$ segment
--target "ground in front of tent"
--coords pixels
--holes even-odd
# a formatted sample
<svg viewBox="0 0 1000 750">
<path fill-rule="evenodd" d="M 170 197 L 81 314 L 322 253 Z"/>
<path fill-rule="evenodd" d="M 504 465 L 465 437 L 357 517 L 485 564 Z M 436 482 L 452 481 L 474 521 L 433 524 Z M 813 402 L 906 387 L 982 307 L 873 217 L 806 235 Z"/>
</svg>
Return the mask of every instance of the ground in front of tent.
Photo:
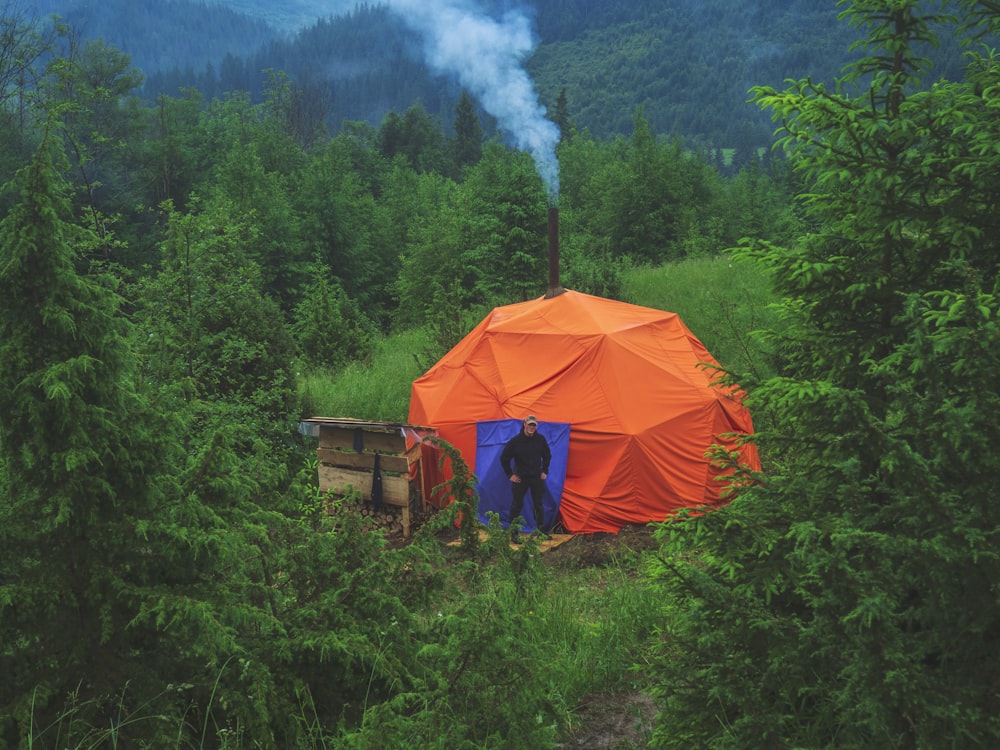
<svg viewBox="0 0 1000 750">
<path fill-rule="evenodd" d="M 573 534 L 551 534 L 544 539 L 540 539 L 537 543 L 539 550 L 543 553 L 547 552 L 560 546 L 573 539 Z M 461 545 L 461 539 L 454 539 L 446 544 L 451 547 L 456 547 Z M 487 537 L 487 532 L 484 528 L 479 531 L 479 537 L 481 541 L 485 541 Z M 519 546 L 512 543 L 511 546 L 515 548 Z M 527 541 L 527 535 L 525 535 L 525 544 Z"/>
</svg>

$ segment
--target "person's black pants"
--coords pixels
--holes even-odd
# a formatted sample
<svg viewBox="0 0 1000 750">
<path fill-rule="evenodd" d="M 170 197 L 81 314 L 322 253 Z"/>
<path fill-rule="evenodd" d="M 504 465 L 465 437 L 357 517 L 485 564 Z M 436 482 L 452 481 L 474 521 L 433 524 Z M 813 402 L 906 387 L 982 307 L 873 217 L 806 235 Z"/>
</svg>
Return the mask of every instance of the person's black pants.
<svg viewBox="0 0 1000 750">
<path fill-rule="evenodd" d="M 526 492 L 531 492 L 535 524 L 539 531 L 546 533 L 543 504 L 543 499 L 545 488 L 545 481 L 538 476 L 532 477 L 522 477 L 519 483 L 511 482 L 513 498 L 511 508 L 511 524 L 522 513 Z"/>
</svg>

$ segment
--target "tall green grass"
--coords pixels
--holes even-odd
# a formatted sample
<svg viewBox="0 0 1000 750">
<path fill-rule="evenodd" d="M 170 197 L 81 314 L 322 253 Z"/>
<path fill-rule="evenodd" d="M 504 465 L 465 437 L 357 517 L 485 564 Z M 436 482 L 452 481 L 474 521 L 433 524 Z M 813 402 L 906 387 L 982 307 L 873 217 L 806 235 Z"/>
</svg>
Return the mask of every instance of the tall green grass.
<svg viewBox="0 0 1000 750">
<path fill-rule="evenodd" d="M 537 640 L 540 651 L 547 654 L 545 672 L 552 691 L 562 696 L 570 713 L 581 700 L 591 694 L 638 690 L 644 688 L 642 676 L 633 669 L 639 654 L 637 648 L 653 634 L 659 612 L 657 598 L 644 580 L 636 575 L 632 564 L 620 559 L 605 567 L 580 569 L 574 572 L 563 571 L 549 580 L 545 593 L 528 616 L 536 625 L 529 636 Z"/>
<path fill-rule="evenodd" d="M 342 371 L 334 373 L 323 371 L 303 371 L 298 374 L 298 390 L 303 406 L 304 416 L 341 417 L 386 421 L 406 421 L 408 415 L 411 382 L 423 374 L 415 358 L 429 346 L 428 333 L 422 329 L 403 332 L 380 340 L 369 361 L 352 363 Z"/>
<path fill-rule="evenodd" d="M 623 273 L 623 295 L 630 303 L 677 313 L 692 332 L 724 368 L 737 372 L 744 371 L 765 375 L 768 369 L 765 351 L 753 332 L 778 325 L 776 313 L 768 306 L 777 300 L 769 278 L 750 263 L 725 255 L 694 258 L 661 266 L 629 269 Z"/>
</svg>

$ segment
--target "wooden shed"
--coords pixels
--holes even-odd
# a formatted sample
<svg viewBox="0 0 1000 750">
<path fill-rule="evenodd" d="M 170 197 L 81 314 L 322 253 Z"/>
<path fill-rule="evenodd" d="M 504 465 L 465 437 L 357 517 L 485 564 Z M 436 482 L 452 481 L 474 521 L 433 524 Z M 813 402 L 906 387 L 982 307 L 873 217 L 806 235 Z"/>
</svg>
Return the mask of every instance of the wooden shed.
<svg viewBox="0 0 1000 750">
<path fill-rule="evenodd" d="M 320 489 L 342 495 L 352 488 L 361 493 L 364 502 L 374 511 L 384 506 L 397 509 L 401 517 L 403 536 L 410 536 L 415 513 L 426 513 L 432 487 L 427 486 L 429 477 L 437 476 L 436 466 L 424 465 L 435 461 L 439 450 L 424 439 L 437 434 L 433 428 L 403 423 L 340 418 L 313 417 L 300 422 L 300 432 L 317 438 L 318 477 Z"/>
</svg>

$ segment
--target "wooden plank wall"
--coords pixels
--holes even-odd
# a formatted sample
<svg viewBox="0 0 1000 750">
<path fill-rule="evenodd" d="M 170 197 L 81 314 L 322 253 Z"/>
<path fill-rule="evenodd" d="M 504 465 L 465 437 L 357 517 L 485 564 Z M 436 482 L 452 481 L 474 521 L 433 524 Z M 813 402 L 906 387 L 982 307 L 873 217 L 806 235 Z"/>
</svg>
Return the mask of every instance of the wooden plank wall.
<svg viewBox="0 0 1000 750">
<path fill-rule="evenodd" d="M 328 465 L 321 464 L 319 468 L 320 489 L 338 491 L 340 495 L 350 486 L 359 491 L 367 502 L 371 502 L 371 489 L 373 478 L 372 471 L 368 472 Z M 406 476 L 388 476 L 383 474 L 382 480 L 383 490 L 383 503 L 399 507 L 409 507 L 409 498 L 410 482 Z"/>
<path fill-rule="evenodd" d="M 411 484 L 409 480 L 410 462 L 420 460 L 419 444 L 408 456 L 404 437 L 397 431 L 384 431 L 370 427 L 348 427 L 320 424 L 318 456 L 319 462 L 319 483 L 322 490 L 345 494 L 350 486 L 361 493 L 365 502 L 370 502 L 376 452 L 379 456 L 384 504 L 402 509 L 403 536 L 409 536 L 411 519 Z M 361 430 L 360 440 L 364 452 L 356 452 L 357 430 Z"/>
<path fill-rule="evenodd" d="M 320 425 L 319 446 L 323 448 L 333 448 L 348 451 L 355 451 L 355 430 L 361 429 L 362 433 L 363 449 L 366 451 L 405 455 L 405 441 L 402 435 L 397 432 L 387 432 L 361 428 L 349 428 L 327 425 Z"/>
</svg>

